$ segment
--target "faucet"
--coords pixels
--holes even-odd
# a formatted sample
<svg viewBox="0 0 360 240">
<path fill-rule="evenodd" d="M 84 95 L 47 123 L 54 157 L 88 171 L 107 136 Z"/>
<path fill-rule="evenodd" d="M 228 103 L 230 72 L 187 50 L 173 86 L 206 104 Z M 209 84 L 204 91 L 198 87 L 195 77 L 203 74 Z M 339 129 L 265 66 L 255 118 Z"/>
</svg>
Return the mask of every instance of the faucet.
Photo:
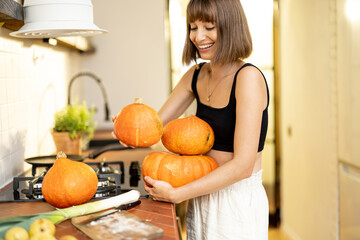
<svg viewBox="0 0 360 240">
<path fill-rule="evenodd" d="M 69 106 L 71 102 L 70 98 L 71 88 L 72 83 L 79 77 L 84 76 L 88 76 L 92 78 L 97 82 L 101 89 L 103 96 L 105 104 L 105 119 L 106 121 L 110 121 L 110 113 L 109 109 L 107 96 L 106 93 L 105 88 L 99 77 L 98 77 L 94 74 L 90 72 L 79 72 L 71 78 L 68 88 L 68 104 Z"/>
</svg>

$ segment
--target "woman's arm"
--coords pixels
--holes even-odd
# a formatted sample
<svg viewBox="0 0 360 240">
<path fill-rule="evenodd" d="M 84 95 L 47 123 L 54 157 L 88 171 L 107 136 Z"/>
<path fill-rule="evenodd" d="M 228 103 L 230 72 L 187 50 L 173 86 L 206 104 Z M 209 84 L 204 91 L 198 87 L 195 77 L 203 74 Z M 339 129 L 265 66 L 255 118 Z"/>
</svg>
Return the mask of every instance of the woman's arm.
<svg viewBox="0 0 360 240">
<path fill-rule="evenodd" d="M 261 126 L 262 114 L 267 102 L 266 87 L 261 73 L 255 67 L 247 67 L 238 73 L 236 88 L 236 98 L 237 102 L 236 113 L 236 122 L 234 144 L 234 151 L 233 158 L 220 166 L 210 173 L 195 181 L 178 188 L 173 188 L 166 182 L 153 180 L 147 176 L 145 180 L 154 187 L 144 187 L 155 200 L 167 201 L 177 203 L 188 199 L 207 194 L 224 188 L 242 179 L 248 178 L 252 173 L 257 157 L 257 152 Z"/>
<path fill-rule="evenodd" d="M 192 78 L 195 70 L 195 66 L 193 66 L 185 73 L 176 86 L 167 100 L 158 112 L 164 126 L 170 121 L 175 119 L 182 115 L 189 106 L 194 100 L 194 96 L 191 87 Z"/>
<path fill-rule="evenodd" d="M 192 92 L 191 85 L 192 77 L 194 73 L 195 65 L 186 72 L 180 80 L 172 92 L 170 96 L 160 109 L 158 113 L 162 122 L 164 126 L 170 121 L 179 117 L 188 107 L 192 102 L 194 100 L 194 96 Z M 122 146 L 128 147 L 128 145 L 120 141 L 119 141 Z M 117 139 L 117 138 L 114 132 L 112 132 L 113 139 Z M 117 116 L 113 116 L 112 121 L 114 122 Z M 129 146 L 132 147 L 134 146 Z"/>
</svg>

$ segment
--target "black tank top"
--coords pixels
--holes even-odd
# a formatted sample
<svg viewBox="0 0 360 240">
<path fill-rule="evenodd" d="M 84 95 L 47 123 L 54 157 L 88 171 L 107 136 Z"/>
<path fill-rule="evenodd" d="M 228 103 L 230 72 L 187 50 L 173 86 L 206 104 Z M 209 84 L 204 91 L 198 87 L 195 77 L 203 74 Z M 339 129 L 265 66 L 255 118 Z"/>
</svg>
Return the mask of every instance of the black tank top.
<svg viewBox="0 0 360 240">
<path fill-rule="evenodd" d="M 258 148 L 258 152 L 263 151 L 268 125 L 268 116 L 269 94 L 269 90 L 265 78 L 264 74 L 255 66 L 249 63 L 244 64 L 235 74 L 232 87 L 229 101 L 228 105 L 223 108 L 215 108 L 201 103 L 199 97 L 196 87 L 199 73 L 204 63 L 201 63 L 194 73 L 192 81 L 192 90 L 194 94 L 197 101 L 197 107 L 196 116 L 197 116 L 205 121 L 211 126 L 214 131 L 215 137 L 215 141 L 212 149 L 217 150 L 229 152 L 233 152 L 234 148 L 234 137 L 236 117 L 236 100 L 235 95 L 236 79 L 238 74 L 240 70 L 247 66 L 253 66 L 257 68 L 261 73 L 264 79 L 266 85 L 267 91 L 267 106 L 263 112 L 262 119 L 260 135 Z"/>
</svg>

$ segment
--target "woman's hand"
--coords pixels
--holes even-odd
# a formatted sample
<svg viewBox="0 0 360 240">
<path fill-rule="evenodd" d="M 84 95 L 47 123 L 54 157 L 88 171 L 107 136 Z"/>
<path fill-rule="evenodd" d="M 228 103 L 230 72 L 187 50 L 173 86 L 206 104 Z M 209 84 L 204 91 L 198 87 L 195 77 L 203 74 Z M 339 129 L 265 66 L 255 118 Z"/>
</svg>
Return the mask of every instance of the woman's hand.
<svg viewBox="0 0 360 240">
<path fill-rule="evenodd" d="M 174 188 L 168 183 L 164 181 L 154 180 L 151 177 L 147 176 L 143 179 L 152 187 L 145 185 L 145 189 L 153 199 L 153 200 L 169 202 L 175 203 L 179 203 L 178 202 L 175 197 L 175 188 Z"/>
<path fill-rule="evenodd" d="M 119 143 L 126 148 L 129 147 L 134 148 L 136 148 L 132 146 L 128 146 L 128 145 L 124 143 L 119 140 Z M 114 132 L 115 131 L 112 131 L 112 135 L 114 139 L 117 139 L 117 137 Z M 117 117 L 118 116 L 113 116 L 112 118 L 112 122 L 116 122 L 115 121 Z"/>
</svg>

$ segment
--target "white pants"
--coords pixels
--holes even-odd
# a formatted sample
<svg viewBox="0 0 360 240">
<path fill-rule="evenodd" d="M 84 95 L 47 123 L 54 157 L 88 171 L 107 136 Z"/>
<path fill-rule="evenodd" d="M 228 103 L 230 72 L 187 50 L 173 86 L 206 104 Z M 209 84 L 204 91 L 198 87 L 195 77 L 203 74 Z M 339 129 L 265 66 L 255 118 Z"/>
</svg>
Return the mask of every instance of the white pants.
<svg viewBox="0 0 360 240">
<path fill-rule="evenodd" d="M 187 216 L 187 235 L 189 240 L 228 240 L 239 240 L 263 240 L 268 239 L 268 224 L 269 212 L 268 199 L 262 183 L 262 169 L 251 176 L 217 192 L 195 198 L 189 201 Z"/>
</svg>

